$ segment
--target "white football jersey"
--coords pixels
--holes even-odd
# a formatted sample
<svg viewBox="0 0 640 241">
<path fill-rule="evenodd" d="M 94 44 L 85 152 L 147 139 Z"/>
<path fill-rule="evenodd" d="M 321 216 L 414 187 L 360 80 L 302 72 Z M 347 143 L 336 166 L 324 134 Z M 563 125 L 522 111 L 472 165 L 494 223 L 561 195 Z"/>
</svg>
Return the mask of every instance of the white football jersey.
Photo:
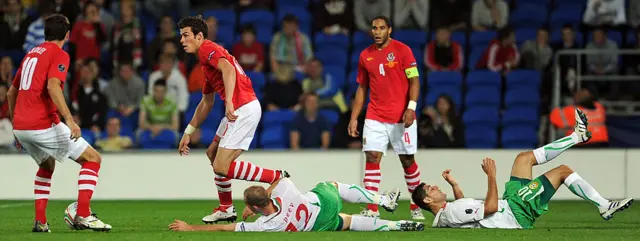
<svg viewBox="0 0 640 241">
<path fill-rule="evenodd" d="M 320 209 L 318 205 L 319 201 L 316 194 L 310 192 L 303 195 L 287 177 L 280 180 L 276 187 L 272 190 L 271 197 L 273 203 L 277 208 L 277 212 L 267 216 L 262 216 L 253 222 L 240 222 L 236 224 L 235 232 L 277 232 L 290 231 L 294 232 L 303 231 L 311 231 L 315 222 Z"/>
<path fill-rule="evenodd" d="M 484 217 L 484 201 L 470 198 L 462 198 L 451 202 L 449 202 L 444 205 L 436 215 L 432 227 L 451 228 L 489 228 L 512 229 L 518 229 L 522 228 L 518 223 L 513 214 L 506 200 L 498 200 L 498 212 L 488 216 Z"/>
</svg>

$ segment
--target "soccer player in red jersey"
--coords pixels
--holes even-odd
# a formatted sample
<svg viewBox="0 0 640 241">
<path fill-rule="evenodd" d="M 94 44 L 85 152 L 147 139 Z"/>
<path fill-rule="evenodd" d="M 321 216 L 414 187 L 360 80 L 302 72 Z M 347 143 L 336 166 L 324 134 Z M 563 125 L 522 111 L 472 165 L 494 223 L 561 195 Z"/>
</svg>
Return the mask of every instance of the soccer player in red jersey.
<svg viewBox="0 0 640 241">
<path fill-rule="evenodd" d="M 78 198 L 77 213 L 73 224 L 79 229 L 90 229 L 98 231 L 107 231 L 111 229 L 111 225 L 104 223 L 90 212 L 90 202 L 97 183 L 101 160 L 101 155 L 81 137 L 81 131 L 79 127 L 74 121 L 64 98 L 62 90 L 69 66 L 69 55 L 61 48 L 68 39 L 70 26 L 68 19 L 62 15 L 56 14 L 45 19 L 45 42 L 27 52 L 20 66 L 8 92 L 9 112 L 12 119 L 18 150 L 24 148 L 39 166 L 34 182 L 35 206 L 35 223 L 32 232 L 50 232 L 46 216 L 46 209 L 50 191 L 52 175 L 55 167 L 55 160 L 62 161 L 68 158 L 73 159 L 82 166 L 78 178 Z M 57 111 L 59 111 L 67 123 L 61 123 Z"/>
<path fill-rule="evenodd" d="M 216 136 L 206 152 L 215 173 L 215 181 L 221 206 L 213 210 L 212 214 L 203 217 L 202 222 L 211 223 L 221 221 L 235 221 L 238 217 L 232 203 L 231 188 L 231 179 L 236 179 L 271 183 L 283 177 L 290 176 L 284 171 L 261 168 L 247 161 L 236 160 L 242 152 L 248 150 L 261 117 L 261 106 L 252 87 L 251 81 L 233 56 L 221 46 L 207 39 L 208 28 L 206 23 L 203 19 L 195 17 L 187 17 L 180 20 L 178 24 L 181 36 L 181 42 L 186 52 L 196 54 L 200 62 L 205 76 L 205 80 L 202 92 L 203 96 L 179 144 L 179 151 L 182 156 L 189 153 L 190 136 L 203 122 L 213 106 L 215 90 L 225 102 L 225 115 L 218 128 Z"/>
<path fill-rule="evenodd" d="M 404 170 L 404 176 L 410 194 L 420 182 L 420 172 L 414 158 L 417 148 L 417 127 L 415 110 L 419 94 L 420 85 L 417 64 L 410 48 L 406 45 L 389 37 L 392 31 L 389 18 L 382 16 L 374 18 L 371 30 L 375 43 L 361 52 L 359 59 L 357 81 L 359 85 L 357 90 L 348 131 L 353 138 L 359 135 L 357 128 L 357 118 L 361 112 L 365 97 L 370 89 L 370 101 L 366 114 L 363 132 L 363 148 L 366 158 L 364 184 L 366 189 L 374 192 L 378 191 L 381 179 L 380 163 L 389 143 L 393 146 L 394 151 L 398 154 Z M 410 208 L 413 219 L 421 220 L 425 218 L 417 205 L 412 203 Z M 378 207 L 370 204 L 361 214 L 367 216 L 379 216 Z"/>
</svg>

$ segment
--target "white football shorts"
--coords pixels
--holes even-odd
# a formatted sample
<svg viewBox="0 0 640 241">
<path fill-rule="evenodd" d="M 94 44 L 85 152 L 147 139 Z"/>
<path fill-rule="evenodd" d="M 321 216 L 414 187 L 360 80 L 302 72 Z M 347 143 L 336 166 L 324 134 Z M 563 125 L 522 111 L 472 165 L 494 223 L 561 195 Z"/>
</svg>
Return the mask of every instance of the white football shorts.
<svg viewBox="0 0 640 241">
<path fill-rule="evenodd" d="M 217 137 L 219 137 L 219 147 L 230 149 L 241 149 L 247 151 L 255 135 L 256 130 L 260 121 L 262 112 L 261 105 L 257 99 L 246 104 L 235 110 L 234 114 L 238 116 L 235 122 L 229 122 L 226 116 L 223 118 L 216 132 Z"/>
<path fill-rule="evenodd" d="M 61 162 L 68 158 L 76 161 L 90 145 L 86 140 L 81 137 L 75 141 L 70 138 L 71 132 L 68 126 L 67 126 L 62 122 L 47 129 L 37 130 L 14 130 L 14 134 L 22 146 L 36 162 L 37 164 L 41 164 L 50 157 L 52 157 Z"/>
<path fill-rule="evenodd" d="M 417 120 L 415 120 L 413 124 L 407 128 L 404 127 L 404 123 L 384 123 L 370 119 L 366 119 L 365 122 L 363 132 L 363 151 L 372 151 L 381 152 L 386 155 L 386 151 L 390 142 L 397 155 L 411 155 L 417 153 Z"/>
</svg>

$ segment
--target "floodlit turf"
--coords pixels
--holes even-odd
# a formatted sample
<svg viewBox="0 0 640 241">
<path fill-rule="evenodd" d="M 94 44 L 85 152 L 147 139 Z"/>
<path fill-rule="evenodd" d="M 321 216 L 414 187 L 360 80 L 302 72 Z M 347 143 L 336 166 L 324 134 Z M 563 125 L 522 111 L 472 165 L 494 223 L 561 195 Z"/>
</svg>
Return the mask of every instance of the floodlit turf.
<svg viewBox="0 0 640 241">
<path fill-rule="evenodd" d="M 63 210 L 72 201 L 50 201 L 47 215 L 53 233 L 31 233 L 33 214 L 33 204 L 29 201 L 0 201 L 0 240 L 36 240 L 40 241 L 59 240 L 84 240 L 88 241 L 111 240 L 123 241 L 130 240 L 211 240 L 276 241 L 293 240 L 297 241 L 346 240 L 366 241 L 375 240 L 429 241 L 442 240 L 489 240 L 493 241 L 510 240 L 551 240 L 555 241 L 564 240 L 640 240 L 640 207 L 634 207 L 617 214 L 611 221 L 603 221 L 599 216 L 596 208 L 586 202 L 575 202 L 553 201 L 550 205 L 550 211 L 538 220 L 534 229 L 528 230 L 488 230 L 436 229 L 428 228 L 422 232 L 366 232 L 279 233 L 177 233 L 168 231 L 167 226 L 174 219 L 181 219 L 188 222 L 200 224 L 200 218 L 208 213 L 215 203 L 211 201 L 94 201 L 91 208 L 100 218 L 114 227 L 110 233 L 95 233 L 91 231 L 73 231 L 68 229 L 63 220 Z M 381 218 L 390 219 L 409 219 L 408 203 L 404 202 L 395 214 L 383 213 Z M 360 211 L 360 205 L 345 204 L 343 212 L 355 213 Z M 425 212 L 426 222 L 429 227 L 434 216 Z M 241 212 L 242 205 L 237 203 L 238 212 Z"/>
</svg>

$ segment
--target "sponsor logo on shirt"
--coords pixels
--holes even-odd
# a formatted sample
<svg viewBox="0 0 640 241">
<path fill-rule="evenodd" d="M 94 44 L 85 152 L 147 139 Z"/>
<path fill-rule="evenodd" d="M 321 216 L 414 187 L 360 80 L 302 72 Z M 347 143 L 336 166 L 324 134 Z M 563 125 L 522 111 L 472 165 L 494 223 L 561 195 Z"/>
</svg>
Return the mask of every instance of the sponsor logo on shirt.
<svg viewBox="0 0 640 241">
<path fill-rule="evenodd" d="M 63 64 L 61 64 L 58 66 L 58 70 L 61 72 L 64 72 L 66 68 L 65 67 Z"/>
<path fill-rule="evenodd" d="M 373 60 L 373 57 L 369 57 L 365 60 L 369 61 Z"/>
<path fill-rule="evenodd" d="M 417 62 L 413 62 L 409 65 L 412 66 L 417 66 Z"/>
<path fill-rule="evenodd" d="M 393 52 L 389 53 L 387 56 L 387 60 L 390 61 L 390 62 L 395 60 L 395 56 Z"/>
<path fill-rule="evenodd" d="M 471 209 L 466 209 L 465 212 L 467 214 L 472 214 L 473 212 L 473 210 Z"/>
<path fill-rule="evenodd" d="M 208 60 L 211 60 L 213 56 L 216 52 L 215 50 L 211 52 L 208 56 Z"/>
</svg>

